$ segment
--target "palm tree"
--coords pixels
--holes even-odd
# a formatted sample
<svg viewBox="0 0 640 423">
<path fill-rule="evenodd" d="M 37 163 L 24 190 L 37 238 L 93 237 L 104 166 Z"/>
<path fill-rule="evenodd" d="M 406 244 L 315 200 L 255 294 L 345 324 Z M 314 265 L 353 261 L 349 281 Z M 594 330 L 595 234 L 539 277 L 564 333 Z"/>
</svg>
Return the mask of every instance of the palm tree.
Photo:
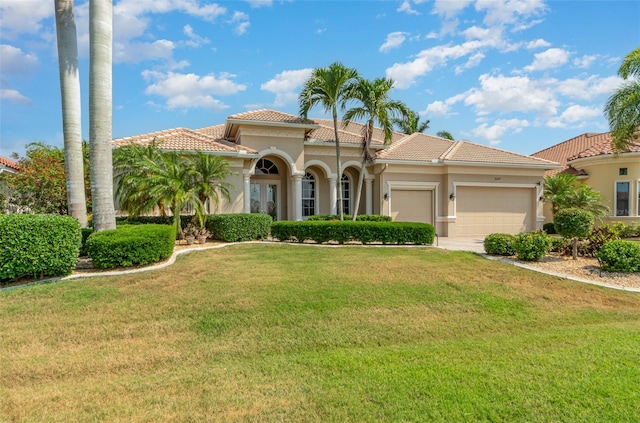
<svg viewBox="0 0 640 423">
<path fill-rule="evenodd" d="M 551 203 L 552 209 L 554 216 L 563 205 L 567 196 L 575 190 L 577 179 L 575 175 L 564 173 L 559 173 L 544 179 L 544 194 L 545 202 Z"/>
<path fill-rule="evenodd" d="M 436 133 L 436 136 L 454 141 L 454 138 L 451 133 L 445 130 L 441 130 Z"/>
<path fill-rule="evenodd" d="M 577 184 L 577 176 L 563 173 L 558 174 L 544 179 L 544 192 L 545 202 L 552 203 L 552 211 L 554 215 L 561 209 L 572 208 L 579 208 L 589 211 L 596 219 L 600 219 L 608 215 L 610 210 L 605 204 L 605 199 L 602 194 L 585 184 Z"/>
<path fill-rule="evenodd" d="M 388 143 L 392 138 L 394 119 L 407 119 L 412 112 L 403 102 L 389 99 L 389 93 L 393 86 L 394 80 L 387 78 L 378 78 L 371 81 L 359 77 L 357 83 L 351 86 L 348 94 L 349 98 L 358 101 L 359 105 L 346 111 L 343 122 L 346 127 L 353 119 L 366 121 L 364 128 L 363 138 L 361 143 L 362 161 L 356 193 L 355 202 L 352 219 L 356 220 L 360 201 L 365 169 L 366 165 L 372 161 L 373 157 L 370 150 L 374 126 L 377 121 L 384 133 L 384 144 Z"/>
<path fill-rule="evenodd" d="M 345 108 L 346 92 L 350 84 L 354 82 L 358 75 L 355 69 L 348 68 L 339 62 L 335 62 L 328 67 L 314 69 L 310 77 L 304 84 L 299 96 L 300 110 L 299 114 L 302 118 L 307 119 L 309 110 L 318 104 L 322 106 L 325 112 L 331 111 L 334 125 L 334 134 L 336 146 L 336 155 L 338 183 L 339 185 L 342 169 L 338 129 L 338 107 L 342 110 Z M 337 197 L 337 207 L 340 220 L 344 219 L 342 196 L 342 191 L 338 184 Z"/>
<path fill-rule="evenodd" d="M 228 170 L 228 162 L 224 158 L 217 156 L 213 156 L 199 151 L 196 156 L 190 157 L 190 164 L 194 171 L 192 183 L 196 189 L 196 193 L 205 213 L 198 213 L 199 225 L 204 228 L 206 221 L 206 210 L 209 210 L 209 202 L 212 201 L 216 209 L 219 203 L 219 193 L 230 202 L 230 196 L 229 189 L 232 185 L 223 180 L 232 173 Z"/>
<path fill-rule="evenodd" d="M 89 9 L 90 56 L 89 85 L 89 128 L 91 171 L 91 185 L 93 208 L 93 227 L 96 232 L 116 228 L 113 189 L 112 146 L 112 25 L 113 11 L 112 0 L 90 0 Z"/>
<path fill-rule="evenodd" d="M 401 132 L 405 134 L 410 135 L 414 133 L 421 133 L 429 128 L 430 120 L 426 120 L 420 123 L 420 118 L 419 114 L 413 111 L 409 111 L 411 112 L 402 118 L 393 118 L 392 122 L 399 130 Z"/>
<path fill-rule="evenodd" d="M 616 152 L 624 152 L 637 136 L 640 125 L 640 47 L 628 54 L 623 60 L 617 74 L 625 80 L 624 84 L 609 98 L 605 106 L 604 111 L 609 123 L 612 134 L 614 148 Z"/>
<path fill-rule="evenodd" d="M 79 221 L 81 227 L 85 229 L 88 225 L 84 178 L 83 149 L 81 131 L 81 108 L 76 29 L 74 15 L 73 0 L 55 0 L 55 13 L 62 110 L 67 197 L 68 213 Z"/>
</svg>

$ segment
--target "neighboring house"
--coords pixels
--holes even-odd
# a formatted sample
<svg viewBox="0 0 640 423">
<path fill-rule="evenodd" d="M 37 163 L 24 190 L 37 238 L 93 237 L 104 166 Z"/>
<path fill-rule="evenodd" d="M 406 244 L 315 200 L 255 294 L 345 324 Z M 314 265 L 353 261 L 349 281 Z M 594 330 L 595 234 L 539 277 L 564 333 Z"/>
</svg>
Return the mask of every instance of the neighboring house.
<svg viewBox="0 0 640 423">
<path fill-rule="evenodd" d="M 532 156 L 560 163 L 562 168 L 548 171 L 544 176 L 551 176 L 561 172 L 577 175 L 578 179 L 601 193 L 606 199 L 611 212 L 608 221 L 634 222 L 640 222 L 640 142 L 631 143 L 626 151 L 617 155 L 613 152 L 611 133 L 606 133 L 586 133 L 533 154 Z M 545 206 L 545 215 L 547 222 L 552 220 L 551 209 Z"/>
<path fill-rule="evenodd" d="M 19 166 L 17 162 L 3 156 L 0 156 L 0 173 L 4 172 L 15 173 L 19 168 Z"/>
<path fill-rule="evenodd" d="M 420 133 L 409 135 L 394 133 L 391 144 L 383 145 L 383 132 L 376 127 L 372 147 L 376 161 L 364 169 L 364 186 L 359 213 L 390 215 L 395 221 L 413 221 L 433 224 L 439 236 L 482 236 L 495 232 L 515 233 L 540 228 L 543 220 L 541 196 L 544 171 L 560 168 L 558 164 L 550 161 L 517 154 L 465 141 L 453 141 Z M 338 172 L 336 166 L 333 122 L 327 119 L 303 120 L 296 116 L 270 110 L 259 110 L 229 116 L 224 124 L 194 130 L 178 128 L 114 140 L 115 147 L 133 143 L 145 144 L 155 140 L 162 149 L 190 152 L 199 150 L 228 158 L 233 174 L 227 181 L 233 185 L 231 202 L 222 201 L 217 212 L 226 213 L 254 212 L 271 214 L 275 219 L 302 220 L 316 214 L 335 214 L 337 209 L 337 190 L 342 189 L 345 215 L 353 212 L 356 187 L 361 165 L 360 144 L 363 124 L 353 123 L 339 131 L 343 169 Z"/>
</svg>

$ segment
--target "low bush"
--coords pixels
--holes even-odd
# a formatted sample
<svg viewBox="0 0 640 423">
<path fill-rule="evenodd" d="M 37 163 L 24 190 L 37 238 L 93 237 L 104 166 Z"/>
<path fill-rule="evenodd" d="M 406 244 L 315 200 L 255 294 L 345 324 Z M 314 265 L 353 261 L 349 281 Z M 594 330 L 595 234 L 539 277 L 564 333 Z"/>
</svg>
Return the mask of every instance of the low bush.
<svg viewBox="0 0 640 423">
<path fill-rule="evenodd" d="M 568 239 L 561 236 L 551 236 L 551 246 L 550 251 L 560 253 L 564 255 L 568 255 L 571 254 L 571 250 L 572 246 L 571 243 L 571 239 Z"/>
<path fill-rule="evenodd" d="M 515 241 L 515 236 L 510 234 L 495 233 L 489 235 L 485 237 L 484 242 L 484 248 L 486 253 L 490 254 L 508 256 L 514 255 L 515 251 L 513 245 Z"/>
<path fill-rule="evenodd" d="M 86 246 L 86 242 L 89 236 L 93 233 L 93 229 L 91 228 L 82 228 L 81 231 L 81 245 L 79 255 L 82 256 L 86 256 L 87 254 Z"/>
<path fill-rule="evenodd" d="M 631 223 L 627 225 L 620 223 L 617 227 L 620 238 L 629 238 L 640 237 L 640 224 Z"/>
<path fill-rule="evenodd" d="M 552 243 L 551 237 L 542 231 L 534 231 L 536 232 L 522 233 L 515 236 L 514 248 L 518 259 L 526 261 L 538 261 L 547 254 L 549 253 Z"/>
<path fill-rule="evenodd" d="M 93 233 L 87 240 L 86 245 L 88 256 L 92 259 L 94 266 L 104 269 L 109 268 L 143 265 L 158 262 L 167 258 L 172 254 L 175 244 L 176 233 L 172 225 L 165 225 L 149 224 L 147 225 L 120 225 L 117 229 Z"/>
<path fill-rule="evenodd" d="M 356 221 L 367 221 L 388 222 L 392 221 L 391 216 L 377 215 L 362 214 L 356 216 Z M 339 215 L 313 215 L 308 218 L 309 221 L 334 221 L 339 220 Z M 344 221 L 352 220 L 352 215 L 344 215 Z"/>
<path fill-rule="evenodd" d="M 632 242 L 620 240 L 616 240 L 605 243 L 595 256 L 602 260 L 602 268 L 607 271 L 631 273 L 632 272 L 640 272 L 640 244 Z"/>
<path fill-rule="evenodd" d="M 380 242 L 384 244 L 432 244 L 435 236 L 435 230 L 432 225 L 424 223 L 400 222 L 344 221 L 279 221 L 273 223 L 271 227 L 272 236 L 282 241 L 294 241 L 298 242 L 313 241 L 320 243 L 332 241 L 340 243 L 355 241 L 365 243 Z"/>
<path fill-rule="evenodd" d="M 271 229 L 272 219 L 270 215 L 253 213 L 244 213 L 240 214 L 230 214 L 208 215 L 206 227 L 210 232 L 213 239 L 221 240 L 227 242 L 232 242 L 254 240 L 264 239 L 268 237 Z"/>
<path fill-rule="evenodd" d="M 579 246 L 579 250 L 583 255 L 594 256 L 601 248 L 605 244 L 611 241 L 620 239 L 619 229 L 611 225 L 604 225 L 606 226 L 596 227 L 583 245 Z"/>
<path fill-rule="evenodd" d="M 65 276 L 71 273 L 77 262 L 81 243 L 81 233 L 79 224 L 77 220 L 68 216 L 52 215 L 39 215 L 16 214 L 12 215 L 0 215 L 0 283 L 25 277 Z"/>
<path fill-rule="evenodd" d="M 543 225 L 543 229 L 547 234 L 552 235 L 557 233 L 553 222 L 548 222 Z"/>
</svg>

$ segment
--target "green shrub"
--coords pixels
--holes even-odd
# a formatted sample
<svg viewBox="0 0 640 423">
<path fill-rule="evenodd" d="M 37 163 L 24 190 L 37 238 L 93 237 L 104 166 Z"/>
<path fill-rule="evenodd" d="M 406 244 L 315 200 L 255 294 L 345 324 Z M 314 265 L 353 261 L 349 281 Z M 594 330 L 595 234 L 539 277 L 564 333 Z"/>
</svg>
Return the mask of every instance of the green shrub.
<svg viewBox="0 0 640 423">
<path fill-rule="evenodd" d="M 117 225 L 137 225 L 150 224 L 173 225 L 173 216 L 127 216 L 125 217 L 117 217 L 116 220 Z M 194 215 L 180 215 L 181 227 L 184 229 L 193 218 L 194 220 Z"/>
<path fill-rule="evenodd" d="M 380 242 L 384 244 L 403 244 L 407 243 L 420 244 L 432 244 L 435 236 L 435 230 L 432 225 L 423 223 L 401 222 L 351 221 L 279 221 L 273 223 L 271 227 L 271 233 L 273 237 L 282 241 L 295 241 L 299 242 L 310 241 L 321 243 L 332 241 L 340 243 L 355 241 L 365 243 Z"/>
<path fill-rule="evenodd" d="M 597 253 L 604 244 L 611 241 L 620 239 L 619 230 L 616 226 L 610 225 L 606 225 L 600 227 L 594 228 L 592 233 L 587 239 L 587 241 L 581 249 L 579 245 L 580 252 L 584 255 L 593 256 Z"/>
<path fill-rule="evenodd" d="M 632 272 L 640 272 L 640 245 L 636 243 L 622 240 L 614 240 L 603 245 L 596 255 L 602 262 L 602 268 L 607 271 L 631 273 Z"/>
<path fill-rule="evenodd" d="M 489 254 L 508 256 L 514 255 L 515 251 L 513 245 L 515 241 L 515 236 L 510 234 L 495 233 L 489 235 L 485 237 L 484 242 L 484 247 L 485 251 Z"/>
<path fill-rule="evenodd" d="M 148 264 L 158 262 L 167 258 L 172 254 L 175 244 L 175 229 L 170 225 L 147 224 L 149 225 L 120 225 L 117 229 L 94 233 L 87 239 L 86 246 L 88 254 L 97 268 L 104 268 L 125 267 Z"/>
<path fill-rule="evenodd" d="M 367 221 L 388 222 L 392 221 L 391 216 L 362 214 L 356 216 L 356 221 Z M 334 221 L 339 220 L 339 215 L 313 215 L 308 218 L 309 221 Z M 352 215 L 344 215 L 344 221 L 352 220 Z"/>
<path fill-rule="evenodd" d="M 253 213 L 245 213 L 241 214 L 228 214 L 208 215 L 206 227 L 210 232 L 213 239 L 221 240 L 227 242 L 232 242 L 254 240 L 264 239 L 268 237 L 270 232 L 272 219 L 270 215 Z"/>
<path fill-rule="evenodd" d="M 77 220 L 68 216 L 52 215 L 34 215 L 21 214 L 17 215 L 0 215 L 0 283 L 25 277 L 65 276 L 71 273 L 77 262 L 81 243 L 81 233 L 79 224 Z"/>
<path fill-rule="evenodd" d="M 566 255 L 571 253 L 571 240 L 560 236 L 551 236 L 551 247 L 550 251 L 560 253 Z"/>
<path fill-rule="evenodd" d="M 552 235 L 557 233 L 553 222 L 548 222 L 543 225 L 543 229 L 547 234 Z"/>
<path fill-rule="evenodd" d="M 537 232 L 521 233 L 515 236 L 514 248 L 518 259 L 526 261 L 538 261 L 550 252 L 552 244 L 551 237 L 542 231 Z"/>
<path fill-rule="evenodd" d="M 620 224 L 619 231 L 619 236 L 622 238 L 627 238 L 640 237 L 640 224 L 629 223 L 628 225 Z"/>
<path fill-rule="evenodd" d="M 564 237 L 572 239 L 572 255 L 575 260 L 578 254 L 578 249 L 579 239 L 583 239 L 589 237 L 593 231 L 594 223 L 594 217 L 592 213 L 586 210 L 578 208 L 566 208 L 558 211 L 554 216 L 554 225 L 557 233 Z"/>
</svg>

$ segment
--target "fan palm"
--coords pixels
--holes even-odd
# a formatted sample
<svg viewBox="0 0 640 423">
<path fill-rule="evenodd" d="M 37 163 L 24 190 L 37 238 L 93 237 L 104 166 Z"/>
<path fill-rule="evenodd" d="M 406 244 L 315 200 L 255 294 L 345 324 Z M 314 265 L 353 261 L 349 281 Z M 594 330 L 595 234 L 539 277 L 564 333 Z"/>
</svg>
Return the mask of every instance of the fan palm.
<svg viewBox="0 0 640 423">
<path fill-rule="evenodd" d="M 300 109 L 299 113 L 302 118 L 306 119 L 311 108 L 321 104 L 325 112 L 331 112 L 334 126 L 334 134 L 336 146 L 336 170 L 339 182 L 342 169 L 338 128 L 338 109 L 345 109 L 346 94 L 345 93 L 351 83 L 357 78 L 358 74 L 355 69 L 348 68 L 339 62 L 335 62 L 328 67 L 314 69 L 310 77 L 304 84 L 299 97 L 299 101 Z M 342 189 L 337 189 L 337 211 L 341 221 L 344 217 L 343 212 Z"/>
<path fill-rule="evenodd" d="M 614 150 L 618 152 L 622 152 L 626 150 L 629 144 L 633 143 L 640 126 L 640 48 L 637 48 L 628 54 L 623 60 L 618 71 L 618 75 L 626 80 L 608 100 L 605 106 L 604 111 L 609 123 L 612 134 Z"/>
<path fill-rule="evenodd" d="M 393 128 L 392 120 L 397 119 L 405 119 L 412 113 L 403 102 L 390 99 L 389 94 L 393 86 L 393 80 L 386 78 L 378 78 L 371 81 L 359 77 L 357 82 L 349 88 L 349 98 L 358 101 L 359 105 L 346 111 L 343 119 L 345 127 L 353 120 L 362 120 L 366 122 L 361 144 L 362 162 L 356 192 L 355 202 L 352 219 L 356 220 L 360 201 L 365 169 L 366 165 L 372 161 L 373 157 L 370 150 L 374 126 L 377 122 L 384 133 L 384 144 L 390 142 L 392 138 Z"/>
</svg>

